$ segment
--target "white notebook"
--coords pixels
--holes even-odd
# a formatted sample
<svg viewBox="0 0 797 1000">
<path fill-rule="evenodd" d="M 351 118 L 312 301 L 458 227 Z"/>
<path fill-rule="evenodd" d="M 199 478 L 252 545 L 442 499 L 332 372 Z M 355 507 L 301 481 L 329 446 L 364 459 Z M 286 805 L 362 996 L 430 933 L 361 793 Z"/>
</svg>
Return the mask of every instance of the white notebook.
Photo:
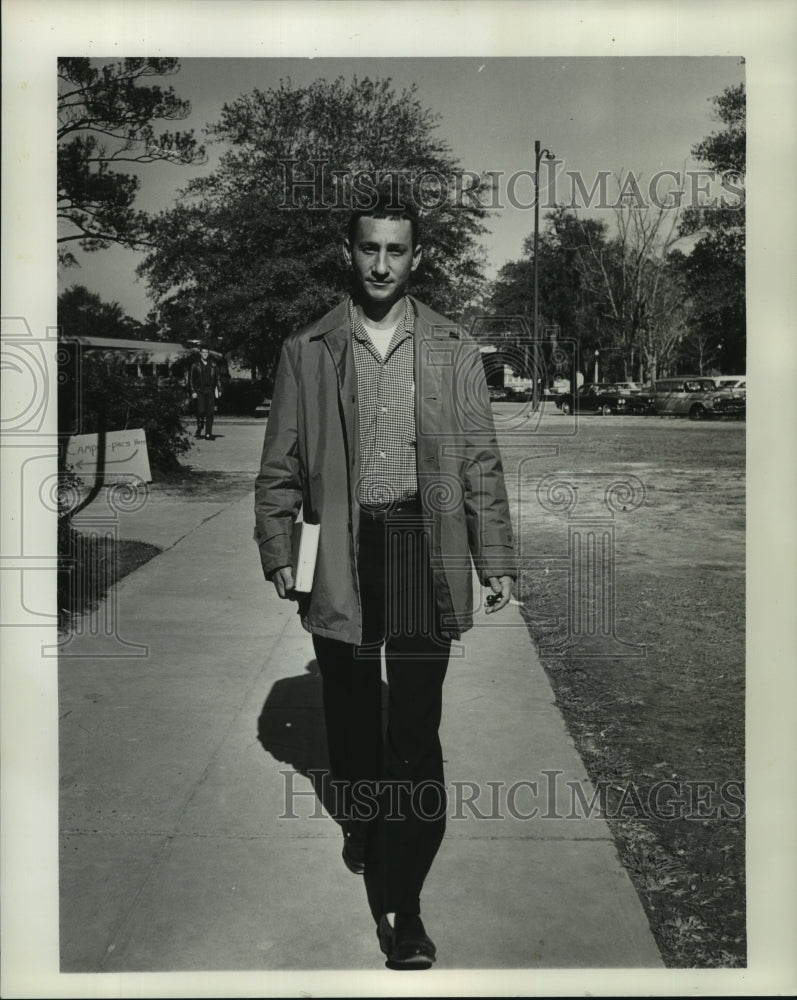
<svg viewBox="0 0 797 1000">
<path fill-rule="evenodd" d="M 320 533 L 320 525 L 297 520 L 294 524 L 292 538 L 293 557 L 294 589 L 299 592 L 310 592 L 312 588 L 317 556 Z"/>
</svg>

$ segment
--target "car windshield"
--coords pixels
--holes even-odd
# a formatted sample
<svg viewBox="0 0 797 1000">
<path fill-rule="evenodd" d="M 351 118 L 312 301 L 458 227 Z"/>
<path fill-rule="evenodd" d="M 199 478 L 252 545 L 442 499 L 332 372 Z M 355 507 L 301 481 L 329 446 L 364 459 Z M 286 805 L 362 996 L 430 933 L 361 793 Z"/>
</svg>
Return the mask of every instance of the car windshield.
<svg viewBox="0 0 797 1000">
<path fill-rule="evenodd" d="M 706 391 L 712 391 L 716 390 L 716 385 L 712 379 L 702 378 L 703 379 L 689 380 L 685 381 L 685 388 L 687 392 Z"/>
</svg>

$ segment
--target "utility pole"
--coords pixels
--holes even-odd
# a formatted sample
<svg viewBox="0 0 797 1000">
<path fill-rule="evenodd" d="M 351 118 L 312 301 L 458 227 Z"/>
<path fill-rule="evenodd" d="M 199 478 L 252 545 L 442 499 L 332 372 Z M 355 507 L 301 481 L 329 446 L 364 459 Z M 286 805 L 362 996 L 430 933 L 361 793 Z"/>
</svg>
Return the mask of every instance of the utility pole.
<svg viewBox="0 0 797 1000">
<path fill-rule="evenodd" d="M 549 161 L 554 160 L 555 156 L 547 149 L 541 149 L 540 140 L 535 140 L 534 205 L 534 244 L 533 277 L 533 352 L 532 392 L 533 409 L 537 409 L 540 402 L 540 388 L 537 375 L 539 368 L 539 303 L 538 270 L 539 218 L 539 173 L 541 161 L 543 156 Z"/>
</svg>

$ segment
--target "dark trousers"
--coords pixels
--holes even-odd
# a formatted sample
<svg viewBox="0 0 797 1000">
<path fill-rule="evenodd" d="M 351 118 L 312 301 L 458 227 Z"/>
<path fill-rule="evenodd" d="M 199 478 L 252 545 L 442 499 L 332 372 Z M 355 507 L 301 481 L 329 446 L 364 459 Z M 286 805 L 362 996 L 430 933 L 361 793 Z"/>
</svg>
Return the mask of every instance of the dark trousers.
<svg viewBox="0 0 797 1000">
<path fill-rule="evenodd" d="M 365 882 L 374 916 L 386 912 L 419 913 L 421 889 L 444 835 L 447 807 L 439 729 L 442 707 L 442 688 L 450 651 L 450 640 L 440 634 L 429 565 L 427 541 L 415 510 L 385 521 L 362 517 L 358 558 L 358 575 L 363 609 L 364 641 L 360 647 L 314 635 L 313 640 L 323 683 L 323 699 L 331 773 L 347 833 L 366 842 Z M 382 713 L 381 650 L 384 645 L 388 687 L 387 724 L 383 737 Z"/>
<path fill-rule="evenodd" d="M 212 432 L 215 409 L 215 389 L 201 389 L 197 391 L 196 406 L 197 428 L 197 434 L 203 433 L 203 427 L 205 435 L 212 436 Z"/>
</svg>

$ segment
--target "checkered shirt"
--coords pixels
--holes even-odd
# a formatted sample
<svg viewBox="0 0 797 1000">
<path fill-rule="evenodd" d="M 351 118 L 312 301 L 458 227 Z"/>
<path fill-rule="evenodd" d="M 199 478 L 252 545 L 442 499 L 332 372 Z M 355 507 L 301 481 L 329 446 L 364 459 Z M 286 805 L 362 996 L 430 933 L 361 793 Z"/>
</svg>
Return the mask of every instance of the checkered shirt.
<svg viewBox="0 0 797 1000">
<path fill-rule="evenodd" d="M 418 496 L 416 449 L 414 363 L 414 312 L 409 299 L 405 297 L 404 317 L 396 329 L 383 359 L 374 345 L 351 299 L 349 303 L 357 383 L 360 431 L 360 478 L 356 492 L 357 500 L 363 504 L 380 505 L 403 501 Z"/>
</svg>

